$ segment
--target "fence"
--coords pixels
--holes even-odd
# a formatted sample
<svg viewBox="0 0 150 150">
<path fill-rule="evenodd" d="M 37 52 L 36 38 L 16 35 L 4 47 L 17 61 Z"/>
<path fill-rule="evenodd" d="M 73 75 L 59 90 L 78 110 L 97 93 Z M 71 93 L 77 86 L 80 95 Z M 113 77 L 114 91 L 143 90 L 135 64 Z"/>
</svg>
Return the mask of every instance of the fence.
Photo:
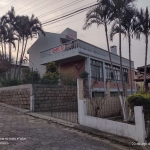
<svg viewBox="0 0 150 150">
<path fill-rule="evenodd" d="M 114 117 L 122 117 L 121 108 L 120 102 L 118 97 L 111 97 L 105 96 L 107 97 L 102 97 L 90 98 L 86 99 L 87 109 L 87 114 L 91 116 L 103 118 L 109 118 L 107 119 L 111 118 L 110 119 Z"/>
<path fill-rule="evenodd" d="M 72 86 L 50 85 L 34 84 L 34 98 L 35 104 L 34 111 L 39 112 L 46 115 L 57 118 L 73 122 L 77 122 L 77 88 L 76 86 Z"/>
<path fill-rule="evenodd" d="M 139 106 L 134 108 L 135 116 L 135 125 L 127 124 L 128 123 L 114 121 L 107 119 L 90 116 L 87 113 L 87 107 L 86 102 L 88 102 L 84 99 L 83 90 L 83 81 L 82 79 L 78 79 L 77 84 L 78 94 L 78 120 L 81 125 L 89 127 L 106 132 L 114 134 L 121 136 L 127 137 L 137 141 L 140 143 L 144 143 L 146 138 L 146 133 L 144 120 L 143 107 Z"/>
</svg>

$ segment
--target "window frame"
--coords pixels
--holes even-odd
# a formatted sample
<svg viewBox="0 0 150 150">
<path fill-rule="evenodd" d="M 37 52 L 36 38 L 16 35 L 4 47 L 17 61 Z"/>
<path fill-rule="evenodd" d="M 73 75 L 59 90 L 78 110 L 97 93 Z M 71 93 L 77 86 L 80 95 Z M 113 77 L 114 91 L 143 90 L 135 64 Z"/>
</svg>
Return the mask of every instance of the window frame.
<svg viewBox="0 0 150 150">
<path fill-rule="evenodd" d="M 103 62 L 97 60 L 91 59 L 90 59 L 91 73 L 91 78 L 96 79 L 99 81 L 104 81 L 104 77 L 103 73 L 104 71 L 103 66 Z"/>
</svg>

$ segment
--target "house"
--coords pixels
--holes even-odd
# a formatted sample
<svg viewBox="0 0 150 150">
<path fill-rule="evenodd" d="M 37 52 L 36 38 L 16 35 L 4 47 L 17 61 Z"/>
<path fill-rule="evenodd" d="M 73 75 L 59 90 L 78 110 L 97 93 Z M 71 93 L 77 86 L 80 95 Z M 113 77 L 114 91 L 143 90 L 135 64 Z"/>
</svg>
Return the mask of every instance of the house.
<svg viewBox="0 0 150 150">
<path fill-rule="evenodd" d="M 77 38 L 77 32 L 67 28 L 63 32 L 59 34 L 46 32 L 46 37 L 40 36 L 34 44 L 30 47 L 28 51 L 30 63 L 29 62 L 29 67 L 31 67 L 35 70 L 36 68 L 42 76 L 45 72 L 45 64 L 54 61 L 58 65 L 59 71 L 63 72 L 67 71 L 71 72 L 73 76 L 78 76 L 78 70 L 74 66 L 81 71 L 85 71 L 89 73 L 88 80 L 88 85 L 90 94 L 96 95 L 100 95 L 105 93 L 106 89 L 106 81 L 110 79 L 110 89 L 112 97 L 117 95 L 117 88 L 113 78 L 111 69 L 109 59 L 108 51 L 105 50 L 91 44 L 83 41 Z M 122 90 L 122 86 L 120 82 L 120 59 L 117 53 L 117 47 L 112 45 L 111 50 L 111 56 L 117 80 L 118 81 L 120 90 Z M 129 73 L 129 60 L 125 58 L 122 58 L 124 81 L 126 83 L 126 87 L 128 95 L 130 94 L 130 87 L 129 80 L 130 82 Z M 135 70 L 134 67 L 134 63 L 132 60 L 132 79 L 134 79 Z M 136 92 L 136 85 L 134 80 L 132 83 L 133 91 Z"/>
<path fill-rule="evenodd" d="M 143 87 L 144 81 L 144 74 L 145 66 L 140 66 L 142 67 L 138 67 L 136 70 L 136 75 L 134 81 L 136 81 L 138 89 L 139 91 L 140 87 Z M 150 63 L 148 66 L 147 64 L 146 78 L 146 91 L 149 91 L 150 89 Z"/>
</svg>

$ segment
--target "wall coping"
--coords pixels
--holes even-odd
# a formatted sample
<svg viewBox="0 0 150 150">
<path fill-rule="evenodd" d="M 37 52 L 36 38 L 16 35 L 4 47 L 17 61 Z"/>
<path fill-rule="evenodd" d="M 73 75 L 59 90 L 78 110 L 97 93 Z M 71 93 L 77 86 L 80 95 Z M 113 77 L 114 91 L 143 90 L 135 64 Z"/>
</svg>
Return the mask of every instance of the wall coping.
<svg viewBox="0 0 150 150">
<path fill-rule="evenodd" d="M 8 87 L 4 87 L 0 88 L 0 91 L 10 90 L 23 89 L 27 88 L 31 89 L 32 88 L 32 84 L 27 84 L 25 85 L 21 85 Z"/>
</svg>

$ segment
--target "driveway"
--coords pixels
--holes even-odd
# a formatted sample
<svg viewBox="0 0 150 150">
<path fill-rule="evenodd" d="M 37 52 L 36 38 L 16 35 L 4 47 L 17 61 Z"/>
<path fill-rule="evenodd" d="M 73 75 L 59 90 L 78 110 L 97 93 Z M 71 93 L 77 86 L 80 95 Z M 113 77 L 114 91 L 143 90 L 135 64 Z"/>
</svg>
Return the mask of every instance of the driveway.
<svg viewBox="0 0 150 150">
<path fill-rule="evenodd" d="M 39 119 L 31 117 L 27 115 L 17 112 L 5 107 L 1 106 L 0 107 L 0 150 L 116 150 L 125 149 L 125 147 L 118 146 L 104 140 L 103 141 L 98 139 L 82 133 L 73 129 L 67 128 L 66 127 Z"/>
</svg>

